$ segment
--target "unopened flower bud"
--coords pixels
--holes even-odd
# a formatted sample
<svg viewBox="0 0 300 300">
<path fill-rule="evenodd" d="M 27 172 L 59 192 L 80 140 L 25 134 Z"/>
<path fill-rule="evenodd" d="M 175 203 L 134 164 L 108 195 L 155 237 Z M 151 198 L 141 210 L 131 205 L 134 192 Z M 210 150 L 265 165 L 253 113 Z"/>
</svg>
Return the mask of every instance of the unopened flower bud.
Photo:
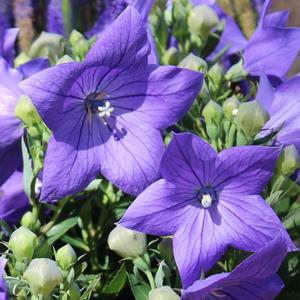
<svg viewBox="0 0 300 300">
<path fill-rule="evenodd" d="M 19 100 L 15 108 L 15 115 L 29 128 L 35 125 L 40 122 L 40 118 L 38 114 L 29 97 L 24 95 L 22 95 Z"/>
<path fill-rule="evenodd" d="M 26 257 L 27 261 L 31 261 L 35 249 L 38 244 L 38 239 L 36 235 L 31 231 L 28 229 L 24 227 L 20 227 L 20 228 L 14 231 L 11 236 L 8 244 L 9 248 L 13 253 L 17 260 L 17 261 L 22 262 Z"/>
<path fill-rule="evenodd" d="M 191 69 L 189 70 L 205 72 L 207 71 L 207 63 L 201 58 L 191 53 L 183 59 L 179 64 L 178 66 L 182 68 Z"/>
<path fill-rule="evenodd" d="M 40 226 L 40 221 L 36 218 L 32 212 L 28 211 L 28 212 L 24 214 L 21 220 L 21 225 L 26 228 L 32 231 L 36 231 L 39 230 Z"/>
<path fill-rule="evenodd" d="M 32 57 L 47 57 L 52 64 L 56 62 L 59 58 L 63 56 L 65 44 L 64 39 L 61 35 L 55 34 L 54 33 L 42 32 L 40 36 L 34 41 L 30 48 L 29 52 L 29 56 Z"/>
<path fill-rule="evenodd" d="M 43 299 L 49 296 L 54 289 L 58 284 L 62 282 L 63 278 L 61 271 L 58 267 L 55 261 L 45 258 L 36 258 L 38 259 L 33 259 L 23 275 L 24 279 L 28 282 L 35 297 L 39 297 Z"/>
<path fill-rule="evenodd" d="M 295 146 L 294 145 L 290 145 L 286 147 L 285 147 L 282 152 L 279 159 L 277 164 L 277 168 L 280 172 L 282 174 L 285 176 L 289 176 L 293 173 L 299 168 L 300 168 L 300 156 Z"/>
<path fill-rule="evenodd" d="M 233 65 L 227 72 L 225 76 L 225 77 L 228 81 L 237 82 L 238 82 L 246 78 L 248 74 L 248 72 L 244 69 L 243 62 L 241 59 L 238 63 Z"/>
<path fill-rule="evenodd" d="M 207 124 L 215 124 L 219 125 L 221 122 L 223 118 L 223 111 L 222 106 L 221 106 L 217 103 L 215 101 L 211 100 L 205 107 L 203 111 L 203 116 Z"/>
<path fill-rule="evenodd" d="M 162 58 L 164 64 L 169 65 L 177 65 L 180 60 L 180 54 L 179 50 L 174 47 L 170 47 L 164 54 Z"/>
<path fill-rule="evenodd" d="M 56 254 L 56 261 L 60 267 L 64 270 L 66 270 L 76 262 L 77 256 L 73 248 L 68 244 L 58 250 Z"/>
<path fill-rule="evenodd" d="M 223 103 L 223 107 L 224 113 L 227 119 L 231 120 L 237 115 L 240 102 L 236 96 L 235 95 L 229 98 Z"/>
<path fill-rule="evenodd" d="M 56 63 L 56 65 L 67 63 L 75 61 L 68 55 L 65 55 L 59 59 Z"/>
<path fill-rule="evenodd" d="M 134 258 L 138 257 L 144 254 L 147 250 L 147 246 L 146 235 L 142 233 L 125 228 L 121 226 L 117 225 L 110 233 L 108 238 L 108 242 L 109 248 L 115 252 L 122 257 L 127 258 L 127 257 Z"/>
<path fill-rule="evenodd" d="M 190 11 L 190 14 L 188 18 L 188 24 L 190 32 L 195 35 L 199 36 L 207 37 L 212 29 L 217 25 L 219 21 L 218 17 L 215 12 L 212 8 L 205 4 L 200 5 L 196 6 Z"/>
<path fill-rule="evenodd" d="M 178 300 L 181 298 L 168 286 L 164 286 L 159 288 L 151 290 L 149 293 L 149 300 Z"/>
<path fill-rule="evenodd" d="M 90 44 L 88 40 L 86 40 L 84 36 L 79 32 L 75 30 L 73 30 L 70 36 L 70 39 L 69 39 L 73 52 L 82 58 L 84 58 L 86 55 L 90 47 Z"/>
<path fill-rule="evenodd" d="M 69 299 L 74 300 L 79 300 L 81 296 L 80 290 L 79 286 L 75 283 L 74 282 L 70 288 L 67 293 L 69 297 Z"/>
<path fill-rule="evenodd" d="M 262 128 L 264 125 L 269 119 L 269 115 L 267 111 L 255 100 L 256 101 L 252 101 L 240 104 L 236 118 L 238 128 L 240 128 L 246 136 L 250 138 L 255 136 Z"/>
<path fill-rule="evenodd" d="M 222 66 L 218 63 L 216 63 L 208 70 L 207 74 L 214 82 L 219 84 L 222 80 L 224 76 L 224 70 Z"/>
</svg>

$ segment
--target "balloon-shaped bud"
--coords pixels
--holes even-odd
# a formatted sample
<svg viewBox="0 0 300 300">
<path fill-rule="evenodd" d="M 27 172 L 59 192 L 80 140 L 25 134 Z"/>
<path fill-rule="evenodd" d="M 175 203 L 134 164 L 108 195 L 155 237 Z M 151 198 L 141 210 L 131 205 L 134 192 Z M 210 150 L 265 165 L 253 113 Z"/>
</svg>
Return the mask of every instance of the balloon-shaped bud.
<svg viewBox="0 0 300 300">
<path fill-rule="evenodd" d="M 32 57 L 44 57 L 48 58 L 51 63 L 54 64 L 59 58 L 63 56 L 64 52 L 65 43 L 64 38 L 60 35 L 52 33 L 44 32 L 42 32 L 38 38 L 34 41 L 30 48 L 29 52 L 29 56 Z"/>
<path fill-rule="evenodd" d="M 205 72 L 207 71 L 207 63 L 201 58 L 191 53 L 183 59 L 179 64 L 178 66 L 182 68 L 191 69 L 189 70 Z"/>
<path fill-rule="evenodd" d="M 300 157 L 299 153 L 294 145 L 290 145 L 286 147 L 285 147 L 282 152 L 280 156 L 277 164 L 277 168 L 281 174 L 285 176 L 289 176 L 293 173 L 299 168 L 300 168 Z"/>
<path fill-rule="evenodd" d="M 217 15 L 213 9 L 209 6 L 205 4 L 195 6 L 190 12 L 188 19 L 188 23 L 189 31 L 193 34 L 198 36 L 207 37 L 212 29 L 219 23 L 219 19 Z"/>
<path fill-rule="evenodd" d="M 38 258 L 32 260 L 30 264 L 24 273 L 23 277 L 27 281 L 30 286 L 34 296 L 43 299 L 49 296 L 57 285 L 62 282 L 63 278 L 62 273 L 55 261 L 45 258 Z"/>
<path fill-rule="evenodd" d="M 15 115 L 29 128 L 39 123 L 41 119 L 40 118 L 37 111 L 33 105 L 29 97 L 22 94 L 15 108 Z"/>
<path fill-rule="evenodd" d="M 149 300 L 178 300 L 181 298 L 168 286 L 164 286 L 159 288 L 151 290 L 149 293 Z"/>
<path fill-rule="evenodd" d="M 38 231 L 41 225 L 40 222 L 34 215 L 31 211 L 27 211 L 23 216 L 21 220 L 21 225 L 26 228 L 30 230 L 35 232 Z"/>
<path fill-rule="evenodd" d="M 63 270 L 67 270 L 76 262 L 77 256 L 73 248 L 68 244 L 59 249 L 56 253 L 56 255 L 55 257 L 58 264 Z"/>
<path fill-rule="evenodd" d="M 267 121 L 269 120 L 269 116 L 268 112 L 264 109 L 260 103 L 255 100 L 253 101 L 247 102 L 240 104 L 236 117 L 237 124 L 238 128 L 240 128 L 246 136 L 246 137 L 251 138 L 255 136 L 262 128 Z"/>
<path fill-rule="evenodd" d="M 174 47 L 170 47 L 164 54 L 162 58 L 163 63 L 167 65 L 177 65 L 180 60 L 180 53 L 178 49 Z"/>
<path fill-rule="evenodd" d="M 225 77 L 228 81 L 237 82 L 238 82 L 246 78 L 248 74 L 248 72 L 244 69 L 243 62 L 241 59 L 237 64 L 235 64 L 229 69 L 225 75 Z"/>
<path fill-rule="evenodd" d="M 115 252 L 119 255 L 124 258 L 130 257 L 131 258 L 135 258 L 143 255 L 147 250 L 147 245 L 146 234 L 142 233 L 125 228 L 121 226 L 117 225 L 110 233 L 108 238 L 108 242 L 109 248 Z"/>
<path fill-rule="evenodd" d="M 221 105 L 212 100 L 205 106 L 205 107 L 202 114 L 207 124 L 215 124 L 219 125 L 221 122 L 223 118 L 224 113 Z"/>
<path fill-rule="evenodd" d="M 74 300 L 79 300 L 81 296 L 81 294 L 79 286 L 75 283 L 74 282 L 70 288 L 67 293 L 69 297 L 69 299 Z"/>
<path fill-rule="evenodd" d="M 17 260 L 17 261 L 21 262 L 25 259 L 27 259 L 28 263 L 32 259 L 34 251 L 38 244 L 38 239 L 36 235 L 31 231 L 28 229 L 24 227 L 20 227 L 12 233 L 11 237 L 10 237 L 8 245 L 10 250 L 14 253 L 13 254 Z"/>
<path fill-rule="evenodd" d="M 223 103 L 223 107 L 224 113 L 227 119 L 231 120 L 237 115 L 240 102 L 236 96 L 235 95 L 229 98 Z"/>
<path fill-rule="evenodd" d="M 14 59 L 14 65 L 16 69 L 18 67 L 25 63 L 29 62 L 31 59 L 26 53 L 22 52 Z"/>
<path fill-rule="evenodd" d="M 223 80 L 224 76 L 224 70 L 222 66 L 218 63 L 216 63 L 208 70 L 207 75 L 212 82 L 213 82 L 216 87 L 219 87 Z"/>
</svg>

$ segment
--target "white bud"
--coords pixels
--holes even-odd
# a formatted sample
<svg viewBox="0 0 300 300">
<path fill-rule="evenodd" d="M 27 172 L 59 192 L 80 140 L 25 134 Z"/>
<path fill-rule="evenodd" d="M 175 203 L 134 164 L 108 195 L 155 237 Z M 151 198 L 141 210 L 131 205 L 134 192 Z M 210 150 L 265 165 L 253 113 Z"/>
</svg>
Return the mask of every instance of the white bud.
<svg viewBox="0 0 300 300">
<path fill-rule="evenodd" d="M 45 258 L 40 258 L 36 259 L 33 259 L 23 275 L 24 279 L 28 282 L 35 297 L 48 297 L 57 285 L 62 282 L 63 278 L 61 271 L 57 265 L 55 261 Z"/>
<path fill-rule="evenodd" d="M 108 238 L 108 242 L 109 248 L 115 252 L 119 255 L 124 258 L 130 257 L 131 258 L 135 258 L 144 254 L 147 250 L 147 246 L 146 235 L 142 233 L 125 228 L 121 226 L 117 225 L 110 233 Z"/>
<path fill-rule="evenodd" d="M 56 261 L 60 267 L 64 270 L 66 270 L 76 262 L 77 256 L 74 250 L 71 246 L 67 244 L 58 250 L 56 254 Z"/>
<path fill-rule="evenodd" d="M 164 286 L 159 288 L 151 290 L 149 293 L 149 300 L 178 300 L 181 298 L 168 286 Z"/>
</svg>

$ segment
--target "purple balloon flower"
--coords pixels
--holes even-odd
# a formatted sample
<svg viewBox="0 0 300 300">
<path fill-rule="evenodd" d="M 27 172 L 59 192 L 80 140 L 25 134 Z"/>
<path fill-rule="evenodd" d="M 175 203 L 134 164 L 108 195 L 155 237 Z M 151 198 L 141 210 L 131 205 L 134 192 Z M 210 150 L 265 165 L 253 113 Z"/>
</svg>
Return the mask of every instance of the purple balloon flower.
<svg viewBox="0 0 300 300">
<path fill-rule="evenodd" d="M 16 170 L 10 177 L 0 188 L 0 219 L 4 220 L 10 224 L 14 224 L 18 222 L 22 215 L 29 209 L 30 205 L 27 197 L 24 192 L 23 187 L 23 180 L 22 173 Z"/>
<path fill-rule="evenodd" d="M 8 296 L 7 286 L 5 282 L 3 276 L 4 278 L 4 271 L 7 260 L 2 258 L 0 258 L 0 300 L 7 300 L 9 299 Z"/>
<path fill-rule="evenodd" d="M 148 64 L 150 48 L 142 18 L 133 7 L 129 7 L 102 35 L 88 54 L 84 62 L 67 63 L 50 68 L 22 82 L 21 86 L 32 99 L 45 123 L 53 132 L 46 154 L 43 178 L 42 199 L 46 201 L 55 200 L 80 191 L 101 172 L 106 177 L 125 192 L 136 195 L 159 177 L 159 165 L 164 146 L 160 131 L 179 120 L 188 110 L 199 91 L 203 77 L 200 73 L 174 67 L 164 67 Z"/>
<path fill-rule="evenodd" d="M 230 245 L 236 248 L 248 251 L 256 251 L 270 241 L 276 233 L 284 230 L 280 221 L 273 211 L 259 194 L 271 177 L 280 149 L 275 147 L 249 146 L 236 147 L 222 151 L 219 155 L 207 142 L 189 132 L 175 135 L 166 150 L 162 159 L 160 171 L 163 178 L 149 186 L 144 192 L 140 194 L 127 211 L 120 222 L 122 226 L 150 234 L 163 236 L 174 235 L 174 256 L 185 288 L 200 277 L 200 272 L 209 270 Z M 286 238 L 289 242 L 292 249 L 293 245 L 285 231 Z"/>
<path fill-rule="evenodd" d="M 48 0 L 47 13 L 47 27 L 48 31 L 54 33 L 62 35 L 64 35 L 64 23 L 63 8 L 63 4 L 61 0 Z"/>
<path fill-rule="evenodd" d="M 277 136 L 278 141 L 284 145 L 289 145 L 294 144 L 300 153 L 300 81 L 300 77 L 295 77 L 281 84 L 274 90 L 266 75 L 262 75 L 260 79 L 259 87 L 256 98 L 268 112 L 270 116 L 269 120 L 265 125 L 260 135 L 266 135 L 274 131 L 280 130 Z"/>
<path fill-rule="evenodd" d="M 21 122 L 15 115 L 14 110 L 19 98 L 22 94 L 18 84 L 22 78 L 21 74 L 16 70 L 10 68 L 6 61 L 2 58 L 0 58 L 0 127 L 1 131 L 0 140 L 0 185 L 2 185 L 21 164 L 21 148 L 20 139 L 23 134 L 23 130 L 21 127 Z"/>
<path fill-rule="evenodd" d="M 252 75 L 259 76 L 263 73 L 283 79 L 294 61 L 300 49 L 300 28 L 291 28 L 287 27 L 288 15 L 290 14 L 286 11 L 281 11 L 269 14 L 267 14 L 268 10 L 272 4 L 272 0 L 267 0 L 264 5 L 258 27 L 253 34 L 244 50 L 243 59 L 244 57 L 244 68 Z"/>
<path fill-rule="evenodd" d="M 0 57 L 3 57 L 11 66 L 13 65 L 13 61 L 15 54 L 15 43 L 19 29 L 17 28 L 9 28 L 11 29 L 6 29 L 0 36 Z"/>
<path fill-rule="evenodd" d="M 191 286 L 182 292 L 182 300 L 190 300 L 209 299 L 213 300 L 218 299 L 227 300 L 236 299 L 251 300 L 274 299 L 280 292 L 284 285 L 281 279 L 276 273 L 283 259 L 287 253 L 287 247 L 284 235 L 280 234 L 277 237 L 247 259 L 238 266 L 230 273 L 224 273 L 211 276 L 204 280 L 197 281 Z"/>
</svg>

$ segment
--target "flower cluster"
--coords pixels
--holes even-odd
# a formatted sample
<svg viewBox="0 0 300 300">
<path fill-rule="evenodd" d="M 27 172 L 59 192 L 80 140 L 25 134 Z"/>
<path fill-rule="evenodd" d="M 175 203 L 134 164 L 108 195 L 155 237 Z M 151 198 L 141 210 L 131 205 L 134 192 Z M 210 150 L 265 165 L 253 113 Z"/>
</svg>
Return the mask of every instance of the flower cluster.
<svg viewBox="0 0 300 300">
<path fill-rule="evenodd" d="M 83 34 L 70 28 L 76 23 L 74 7 L 89 7 L 87 1 L 48 1 L 45 5 L 48 32 L 42 32 L 26 49 L 22 45 L 23 29 L 9 28 L 11 19 L 1 11 L 11 11 L 8 5 L 0 4 L 0 222 L 1 229 L 0 299 L 67 299 L 132 298 L 132 293 L 136 300 L 257 299 L 274 299 L 288 283 L 282 294 L 287 300 L 300 295 L 299 287 L 294 284 L 300 277 L 298 246 L 299 242 L 300 96 L 300 76 L 289 77 L 288 73 L 300 49 L 300 28 L 288 27 L 288 11 L 270 12 L 272 1 L 245 1 L 257 22 L 257 27 L 248 39 L 226 8 L 212 0 L 139 1 L 135 0 L 92 2 L 99 16 L 95 23 L 86 27 Z M 34 13 L 41 5 L 24 1 L 24 11 Z M 283 280 L 276 274 L 285 257 Z M 15 44 L 19 33 L 20 51 L 16 57 Z M 121 264 L 113 252 L 122 257 Z M 22 5 L 16 0 L 15 10 Z"/>
</svg>

